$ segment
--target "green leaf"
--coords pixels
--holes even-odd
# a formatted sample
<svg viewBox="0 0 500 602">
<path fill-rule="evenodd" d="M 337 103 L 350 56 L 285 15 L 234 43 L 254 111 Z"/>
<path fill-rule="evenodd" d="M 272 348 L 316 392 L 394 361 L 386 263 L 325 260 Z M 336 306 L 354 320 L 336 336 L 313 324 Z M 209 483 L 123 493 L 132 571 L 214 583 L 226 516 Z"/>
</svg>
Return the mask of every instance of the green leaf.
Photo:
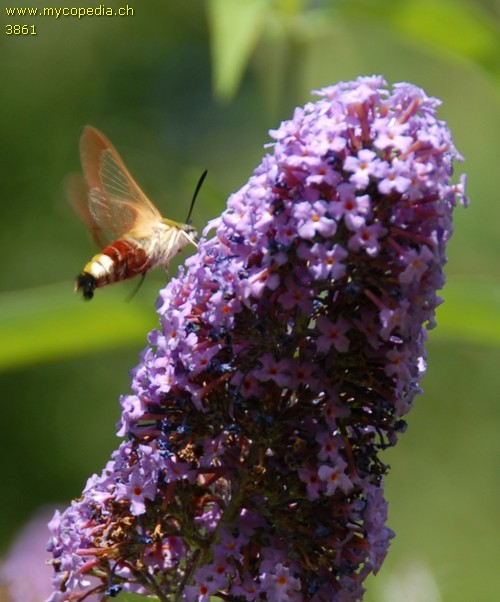
<svg viewBox="0 0 500 602">
<path fill-rule="evenodd" d="M 495 23 L 477 3 L 471 3 L 464 0 L 403 0 L 396 2 L 373 2 L 373 0 L 343 0 L 340 5 L 342 13 L 380 22 L 386 26 L 391 27 L 399 34 L 422 44 L 430 45 L 436 49 L 445 50 L 483 65 L 491 70 L 498 71 L 498 54 L 500 50 L 500 31 Z"/>
<path fill-rule="evenodd" d="M 48 360 L 52 360 L 143 340 L 145 343 L 147 334 L 157 323 L 155 312 L 151 306 L 145 307 L 137 302 L 125 303 L 123 289 L 100 291 L 99 298 L 89 303 L 85 303 L 78 297 L 72 293 L 67 283 L 0 294 L 0 371 Z"/>
<path fill-rule="evenodd" d="M 394 23 L 403 33 L 408 34 L 437 46 L 442 46 L 460 55 L 465 56 L 481 63 L 485 61 L 491 54 L 499 49 L 498 38 L 499 33 L 478 7 L 455 0 L 415 0 L 409 4 L 402 3 L 402 10 L 394 12 Z"/>
<path fill-rule="evenodd" d="M 251 55 L 262 33 L 270 4 L 269 0 L 208 0 L 208 17 L 211 39 L 212 66 L 215 95 L 222 100 L 228 100 L 235 94 Z"/>
</svg>

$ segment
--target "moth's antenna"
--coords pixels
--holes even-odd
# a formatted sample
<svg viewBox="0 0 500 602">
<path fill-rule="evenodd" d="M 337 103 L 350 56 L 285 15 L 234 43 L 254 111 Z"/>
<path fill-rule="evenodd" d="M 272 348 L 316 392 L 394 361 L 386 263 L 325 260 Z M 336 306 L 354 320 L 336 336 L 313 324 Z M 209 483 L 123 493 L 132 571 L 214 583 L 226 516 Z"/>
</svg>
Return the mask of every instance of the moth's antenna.
<svg viewBox="0 0 500 602">
<path fill-rule="evenodd" d="M 185 224 L 189 224 L 192 213 L 197 196 L 202 185 L 207 174 L 207 170 L 205 170 L 200 177 L 194 192 L 193 196 L 189 210 L 189 212 Z"/>
</svg>

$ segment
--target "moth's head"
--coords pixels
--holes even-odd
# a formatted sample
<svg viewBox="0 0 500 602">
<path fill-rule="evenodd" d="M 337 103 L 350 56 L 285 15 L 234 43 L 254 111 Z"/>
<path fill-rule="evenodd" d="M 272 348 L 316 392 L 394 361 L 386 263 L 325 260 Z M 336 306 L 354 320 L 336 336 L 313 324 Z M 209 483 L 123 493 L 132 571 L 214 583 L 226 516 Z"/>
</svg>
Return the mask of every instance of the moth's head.
<svg viewBox="0 0 500 602">
<path fill-rule="evenodd" d="M 190 224 L 182 224 L 181 229 L 187 236 L 193 244 L 197 245 L 196 244 L 198 240 L 198 232 L 196 228 Z"/>
</svg>

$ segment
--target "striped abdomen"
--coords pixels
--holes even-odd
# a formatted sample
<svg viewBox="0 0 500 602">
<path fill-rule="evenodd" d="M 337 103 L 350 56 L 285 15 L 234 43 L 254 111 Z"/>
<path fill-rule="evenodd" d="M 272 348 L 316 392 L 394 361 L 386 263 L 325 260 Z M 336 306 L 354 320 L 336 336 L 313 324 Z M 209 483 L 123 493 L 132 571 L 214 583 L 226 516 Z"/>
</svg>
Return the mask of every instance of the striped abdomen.
<svg viewBox="0 0 500 602">
<path fill-rule="evenodd" d="M 85 300 L 92 299 L 95 289 L 106 285 L 133 277 L 139 274 L 144 274 L 152 267 L 151 260 L 144 249 L 136 242 L 130 239 L 121 239 L 111 243 L 89 261 L 75 281 L 75 291 L 81 291 Z"/>
</svg>

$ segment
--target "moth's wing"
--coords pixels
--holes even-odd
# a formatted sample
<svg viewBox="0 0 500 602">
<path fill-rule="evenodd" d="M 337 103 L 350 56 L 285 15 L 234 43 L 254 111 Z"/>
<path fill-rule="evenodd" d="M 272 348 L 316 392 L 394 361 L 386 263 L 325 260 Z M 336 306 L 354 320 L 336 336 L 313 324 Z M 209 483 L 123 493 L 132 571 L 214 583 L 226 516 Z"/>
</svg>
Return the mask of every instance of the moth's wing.
<svg viewBox="0 0 500 602">
<path fill-rule="evenodd" d="M 88 191 L 87 199 L 88 207 L 94 226 L 104 233 L 108 240 L 117 239 L 131 230 L 148 232 L 153 224 L 159 222 L 162 218 L 158 210 L 149 200 L 139 187 L 129 172 L 116 150 L 108 139 L 96 129 L 90 126 L 85 126 L 80 142 L 80 153 L 83 172 Z"/>
<path fill-rule="evenodd" d="M 89 190 L 85 180 L 81 174 L 71 174 L 66 180 L 65 185 L 66 193 L 70 203 L 78 216 L 86 226 L 93 240 L 98 247 L 104 248 L 111 240 L 107 232 L 103 230 L 101 226 L 94 218 L 90 210 L 89 203 Z"/>
</svg>

